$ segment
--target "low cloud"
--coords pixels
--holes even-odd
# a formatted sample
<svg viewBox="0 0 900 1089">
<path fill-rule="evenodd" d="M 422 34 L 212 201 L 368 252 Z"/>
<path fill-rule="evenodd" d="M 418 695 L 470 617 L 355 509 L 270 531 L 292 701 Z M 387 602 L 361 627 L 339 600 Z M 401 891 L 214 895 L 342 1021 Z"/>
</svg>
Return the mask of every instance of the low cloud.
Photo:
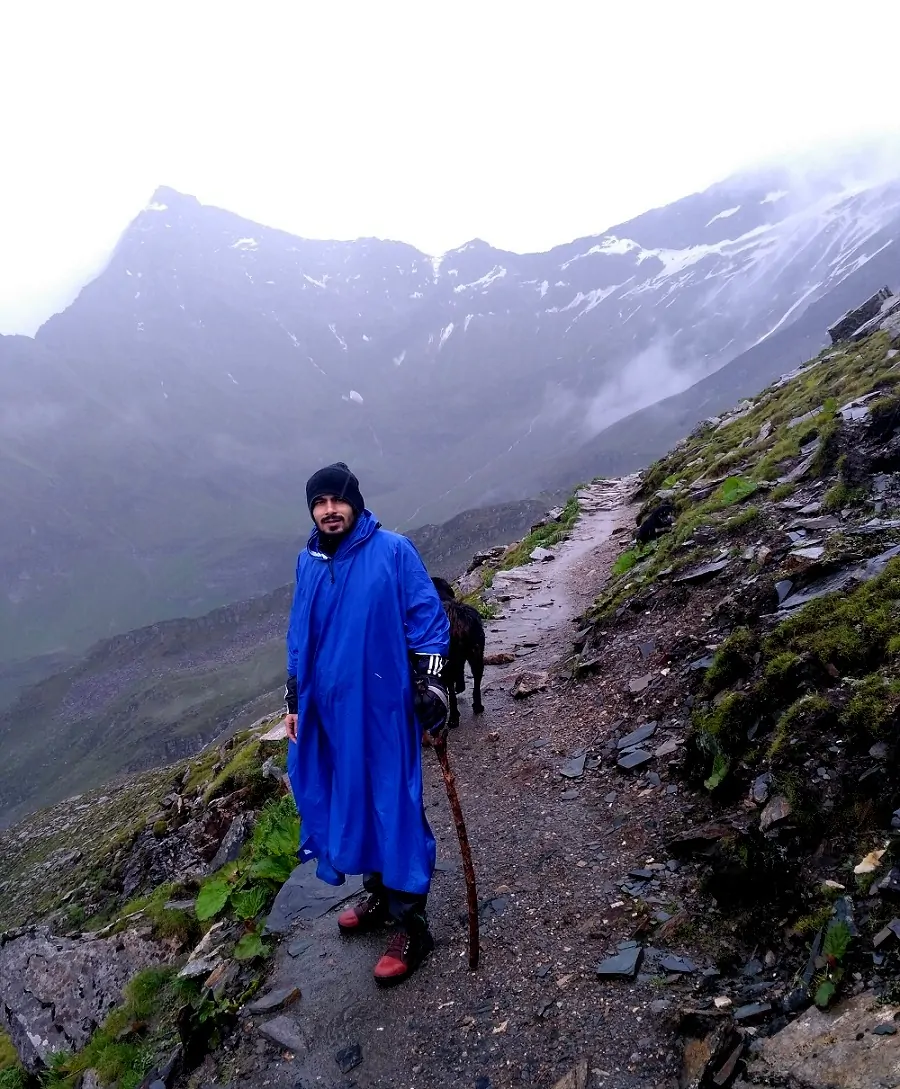
<svg viewBox="0 0 900 1089">
<path fill-rule="evenodd" d="M 670 340 L 656 340 L 652 344 L 618 368 L 616 375 L 608 382 L 604 384 L 588 405 L 583 424 L 589 438 L 634 412 L 681 392 L 702 378 L 709 370 L 698 364 L 674 363 Z"/>
</svg>

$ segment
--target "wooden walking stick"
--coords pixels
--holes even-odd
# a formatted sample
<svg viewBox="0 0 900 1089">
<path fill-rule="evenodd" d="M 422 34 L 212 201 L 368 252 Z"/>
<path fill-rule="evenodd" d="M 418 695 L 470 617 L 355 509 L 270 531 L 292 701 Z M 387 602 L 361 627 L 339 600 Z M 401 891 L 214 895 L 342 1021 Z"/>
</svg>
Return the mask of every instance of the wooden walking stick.
<svg viewBox="0 0 900 1089">
<path fill-rule="evenodd" d="M 446 737 L 442 737 L 433 743 L 440 765 L 460 844 L 467 894 L 469 938 L 469 968 L 474 971 L 478 966 L 480 950 L 479 943 L 478 902 L 473 862 L 466 828 L 452 770 L 449 762 Z"/>
</svg>

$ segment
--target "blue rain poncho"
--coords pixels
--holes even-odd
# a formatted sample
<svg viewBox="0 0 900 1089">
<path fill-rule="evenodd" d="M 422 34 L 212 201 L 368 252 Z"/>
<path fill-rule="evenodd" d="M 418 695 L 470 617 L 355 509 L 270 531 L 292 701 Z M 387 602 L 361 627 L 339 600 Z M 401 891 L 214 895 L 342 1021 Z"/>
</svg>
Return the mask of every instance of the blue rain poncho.
<svg viewBox="0 0 900 1089">
<path fill-rule="evenodd" d="M 408 539 L 382 529 L 368 509 L 361 514 L 333 558 L 318 551 L 316 530 L 298 559 L 296 584 L 287 637 L 288 674 L 297 677 L 298 707 L 297 743 L 289 743 L 287 770 L 301 819 L 300 859 L 318 859 L 317 875 L 329 884 L 342 885 L 345 874 L 380 873 L 386 887 L 415 894 L 428 893 L 437 847 L 424 813 L 422 793 L 421 730 L 414 715 L 410 654 L 448 654 L 450 624 L 417 550 Z"/>
</svg>

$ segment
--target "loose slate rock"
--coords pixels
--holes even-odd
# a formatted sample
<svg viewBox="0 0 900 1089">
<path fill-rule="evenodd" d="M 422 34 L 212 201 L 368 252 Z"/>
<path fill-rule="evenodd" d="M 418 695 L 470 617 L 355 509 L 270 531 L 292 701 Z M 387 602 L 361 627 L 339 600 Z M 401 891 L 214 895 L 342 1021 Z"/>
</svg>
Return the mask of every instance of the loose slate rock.
<svg viewBox="0 0 900 1089">
<path fill-rule="evenodd" d="M 265 1022 L 259 1026 L 259 1033 L 278 1046 L 293 1052 L 306 1051 L 306 1044 L 299 1032 L 296 1024 L 289 1016 L 282 1015 Z"/>
<path fill-rule="evenodd" d="M 619 758 L 616 765 L 623 770 L 630 770 L 641 766 L 653 759 L 652 754 L 642 749 L 638 749 Z"/>
<path fill-rule="evenodd" d="M 653 736 L 657 728 L 657 724 L 654 720 L 639 727 L 619 740 L 617 743 L 618 750 L 635 747 L 640 745 Z"/>
<path fill-rule="evenodd" d="M 353 1043 L 335 1053 L 335 1059 L 342 1074 L 346 1074 L 357 1067 L 362 1063 L 363 1059 L 361 1047 L 358 1043 Z"/>
<path fill-rule="evenodd" d="M 661 959 L 660 966 L 663 971 L 680 974 L 690 974 L 696 972 L 697 969 L 693 962 L 686 958 L 681 958 L 673 956 L 666 956 Z"/>
<path fill-rule="evenodd" d="M 300 998 L 301 993 L 299 988 L 295 986 L 287 986 L 269 992 L 247 1006 L 248 1011 L 252 1014 L 271 1012 L 288 1005 Z"/>
<path fill-rule="evenodd" d="M 597 966 L 596 970 L 598 975 L 602 977 L 623 978 L 632 978 L 636 975 L 643 952 L 643 948 L 634 943 L 627 943 L 626 946 L 620 946 L 620 951 L 615 955 L 606 959 Z"/>
<path fill-rule="evenodd" d="M 517 676 L 512 693 L 514 698 L 523 699 L 547 688 L 549 683 L 549 676 L 546 672 L 536 671 L 527 671 Z"/>
<path fill-rule="evenodd" d="M 769 773 L 764 773 L 755 780 L 751 789 L 751 795 L 752 799 L 756 804 L 761 805 L 765 804 L 769 796 L 773 776 Z"/>
<path fill-rule="evenodd" d="M 793 582 L 790 580 L 781 580 L 775 584 L 775 589 L 777 594 L 779 606 L 790 594 L 793 587 Z"/>
<path fill-rule="evenodd" d="M 729 560 L 726 559 L 697 566 L 680 575 L 673 580 L 674 583 L 687 583 L 701 581 L 710 578 L 724 570 L 729 566 Z"/>
<path fill-rule="evenodd" d="M 755 1002 L 743 1006 L 736 1010 L 733 1015 L 735 1021 L 745 1022 L 749 1022 L 760 1019 L 771 1012 L 772 1008 L 771 1004 L 766 1002 Z"/>
<path fill-rule="evenodd" d="M 573 779 L 582 776 L 585 770 L 586 754 L 570 758 L 560 769 L 560 773 L 563 777 Z"/>
<path fill-rule="evenodd" d="M 538 562 L 547 562 L 556 558 L 555 553 L 548 549 L 541 547 L 537 547 L 530 553 L 530 560 Z"/>
<path fill-rule="evenodd" d="M 767 804 L 760 817 L 760 829 L 764 832 L 790 817 L 792 813 L 792 806 L 786 797 L 779 795 L 774 798 Z"/>
<path fill-rule="evenodd" d="M 629 682 L 629 691 L 635 695 L 642 693 L 649 687 L 653 678 L 650 674 L 635 678 Z"/>
</svg>

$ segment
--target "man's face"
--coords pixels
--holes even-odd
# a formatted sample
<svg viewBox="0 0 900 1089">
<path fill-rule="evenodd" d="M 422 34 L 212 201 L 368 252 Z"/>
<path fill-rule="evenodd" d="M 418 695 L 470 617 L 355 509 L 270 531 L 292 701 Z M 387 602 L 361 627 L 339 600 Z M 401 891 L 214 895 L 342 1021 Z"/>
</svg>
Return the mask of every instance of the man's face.
<svg viewBox="0 0 900 1089">
<path fill-rule="evenodd" d="M 333 535 L 347 532 L 352 528 L 355 518 L 355 514 L 351 505 L 344 500 L 333 496 L 321 496 L 316 499 L 312 509 L 312 513 L 315 524 L 320 533 L 327 535 Z"/>
</svg>

